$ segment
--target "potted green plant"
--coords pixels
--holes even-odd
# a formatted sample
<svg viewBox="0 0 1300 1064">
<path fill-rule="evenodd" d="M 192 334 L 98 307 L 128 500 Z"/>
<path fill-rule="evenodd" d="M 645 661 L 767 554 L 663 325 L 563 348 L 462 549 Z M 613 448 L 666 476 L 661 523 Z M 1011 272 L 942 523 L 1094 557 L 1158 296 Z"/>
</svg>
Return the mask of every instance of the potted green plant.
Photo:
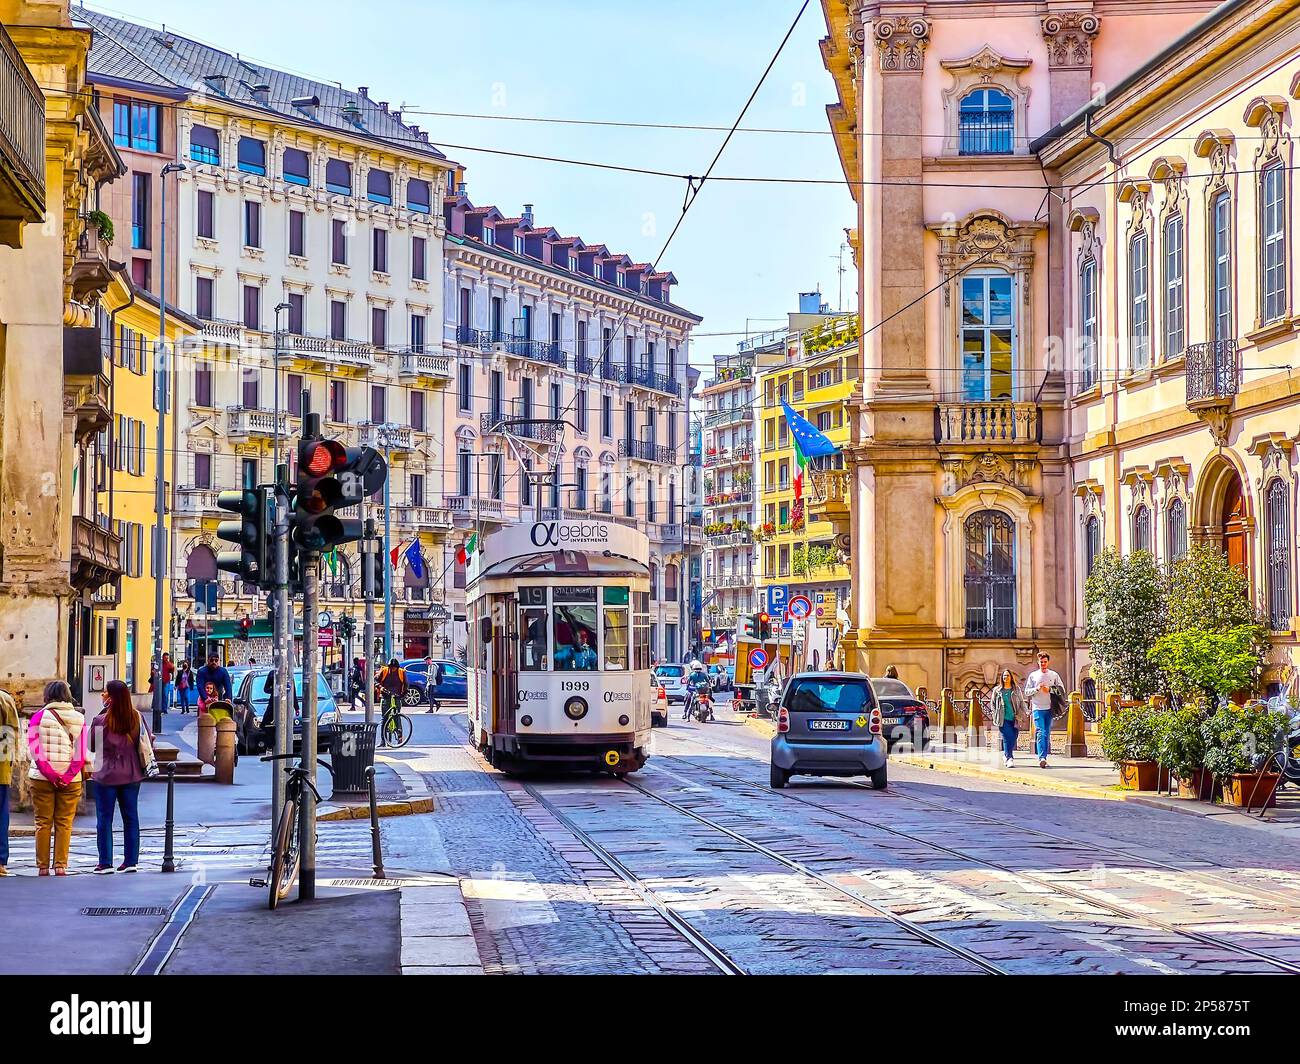
<svg viewBox="0 0 1300 1064">
<path fill-rule="evenodd" d="M 1205 767 L 1222 784 L 1224 804 L 1239 807 L 1276 804 L 1275 794 L 1279 773 L 1260 770 L 1287 730 L 1288 719 L 1285 713 L 1271 712 L 1263 705 L 1241 706 L 1229 702 L 1204 720 L 1201 729 L 1206 748 L 1204 759 Z"/>
<path fill-rule="evenodd" d="M 1156 759 L 1161 768 L 1177 779 L 1180 798 L 1208 799 L 1213 795 L 1214 776 L 1204 767 L 1205 743 L 1201 727 L 1209 712 L 1201 705 L 1190 701 L 1157 714 L 1158 747 Z"/>
<path fill-rule="evenodd" d="M 101 240 L 107 244 L 112 244 L 114 236 L 114 225 L 108 214 L 101 210 L 96 209 L 89 212 L 86 216 L 87 225 L 95 228 Z"/>
<path fill-rule="evenodd" d="M 1101 725 L 1102 751 L 1104 756 L 1120 769 L 1121 788 L 1129 790 L 1157 790 L 1159 766 L 1157 760 L 1159 745 L 1157 711 L 1145 703 L 1108 716 Z"/>
</svg>

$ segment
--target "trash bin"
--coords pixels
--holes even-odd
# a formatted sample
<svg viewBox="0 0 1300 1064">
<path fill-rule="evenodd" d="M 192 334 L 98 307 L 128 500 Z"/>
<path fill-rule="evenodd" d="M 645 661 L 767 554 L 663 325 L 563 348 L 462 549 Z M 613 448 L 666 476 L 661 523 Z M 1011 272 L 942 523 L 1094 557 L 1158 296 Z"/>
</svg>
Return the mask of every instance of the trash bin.
<svg viewBox="0 0 1300 1064">
<path fill-rule="evenodd" d="M 333 774 L 333 790 L 337 793 L 365 793 L 368 789 L 366 772 L 373 764 L 376 745 L 378 722 L 340 723 L 334 725 L 329 747 Z"/>
</svg>

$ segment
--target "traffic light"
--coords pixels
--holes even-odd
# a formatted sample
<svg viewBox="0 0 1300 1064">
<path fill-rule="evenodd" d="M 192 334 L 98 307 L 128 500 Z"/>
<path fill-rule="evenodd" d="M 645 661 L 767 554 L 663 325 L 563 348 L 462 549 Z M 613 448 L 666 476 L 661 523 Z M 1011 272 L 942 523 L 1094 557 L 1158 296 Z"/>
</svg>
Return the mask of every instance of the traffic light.
<svg viewBox="0 0 1300 1064">
<path fill-rule="evenodd" d="M 217 503 L 221 509 L 240 515 L 240 519 L 220 522 L 217 529 L 217 538 L 238 545 L 238 550 L 222 551 L 217 555 L 216 564 L 218 569 L 236 574 L 246 583 L 268 587 L 272 577 L 272 568 L 269 564 L 271 545 L 270 491 L 256 487 L 251 469 L 245 475 L 245 484 L 241 490 L 219 492 Z"/>
<path fill-rule="evenodd" d="M 740 616 L 740 624 L 738 632 L 738 638 L 750 640 L 755 640 L 759 639 L 759 633 L 760 629 L 757 614 L 751 614 L 747 613 Z"/>
<path fill-rule="evenodd" d="M 758 636 L 761 641 L 766 641 L 772 639 L 772 632 L 771 617 L 765 610 L 757 614 L 756 619 L 758 631 Z"/>
<path fill-rule="evenodd" d="M 379 452 L 369 447 L 347 447 L 335 440 L 305 438 L 300 441 L 298 451 L 297 486 L 291 518 L 293 542 L 303 551 L 320 552 L 361 538 L 363 530 L 360 518 L 342 518 L 336 515 L 336 509 L 352 506 L 381 488 L 387 477 L 387 465 Z"/>
<path fill-rule="evenodd" d="M 237 636 L 238 639 L 245 642 L 249 641 L 254 622 L 250 616 L 246 615 L 238 621 Z"/>
<path fill-rule="evenodd" d="M 389 567 L 389 556 L 385 548 L 385 543 L 382 536 L 377 536 L 374 540 L 376 549 L 373 558 L 372 572 L 373 576 L 373 587 L 372 596 L 376 599 L 383 599 L 385 593 L 384 586 Z M 364 584 L 364 569 L 363 572 L 363 596 L 366 591 Z"/>
</svg>

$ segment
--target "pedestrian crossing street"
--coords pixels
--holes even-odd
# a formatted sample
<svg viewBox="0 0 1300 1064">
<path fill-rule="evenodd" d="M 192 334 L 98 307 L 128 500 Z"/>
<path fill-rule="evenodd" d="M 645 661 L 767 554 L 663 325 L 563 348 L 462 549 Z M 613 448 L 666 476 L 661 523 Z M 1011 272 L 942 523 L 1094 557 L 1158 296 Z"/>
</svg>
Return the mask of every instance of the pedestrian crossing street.
<svg viewBox="0 0 1300 1064">
<path fill-rule="evenodd" d="M 176 829 L 173 849 L 176 871 L 190 875 L 196 883 L 240 880 L 262 873 L 269 864 L 271 827 L 269 820 L 235 825 L 191 826 Z M 317 835 L 317 867 L 324 869 L 354 869 L 368 875 L 373 861 L 369 821 L 320 822 Z M 78 834 L 73 837 L 68 868 L 70 875 L 91 874 L 98 861 L 94 834 Z M 139 872 L 161 872 L 166 842 L 161 828 L 142 832 Z M 11 843 L 11 861 L 7 867 L 10 875 L 37 876 L 33 842 L 29 839 L 14 839 Z M 120 830 L 114 838 L 114 864 L 122 862 Z"/>
</svg>

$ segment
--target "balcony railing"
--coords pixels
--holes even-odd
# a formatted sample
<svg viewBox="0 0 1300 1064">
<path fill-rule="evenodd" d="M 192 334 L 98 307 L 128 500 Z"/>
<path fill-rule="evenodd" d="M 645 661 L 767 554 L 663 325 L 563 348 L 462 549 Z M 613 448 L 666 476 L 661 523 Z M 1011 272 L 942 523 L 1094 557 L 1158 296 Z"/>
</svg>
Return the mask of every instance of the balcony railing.
<svg viewBox="0 0 1300 1064">
<path fill-rule="evenodd" d="M 503 512 L 503 501 L 499 499 L 493 499 L 481 496 L 457 495 L 446 495 L 444 499 L 444 506 L 455 517 L 473 516 L 477 514 L 488 516 L 500 517 Z"/>
<path fill-rule="evenodd" d="M 1032 445 L 1039 442 L 1041 429 L 1038 407 L 1032 403 L 1016 403 L 1008 401 L 941 404 L 936 409 L 936 442 L 941 445 L 993 447 L 1012 445 L 1019 446 Z"/>
<path fill-rule="evenodd" d="M 600 372 L 601 378 L 608 382 L 624 382 L 626 379 L 626 374 L 625 367 L 612 361 L 607 359 L 602 362 Z"/>
<path fill-rule="evenodd" d="M 660 538 L 665 548 L 670 551 L 679 551 L 703 545 L 703 532 L 700 526 L 692 524 L 665 524 L 660 526 Z"/>
<path fill-rule="evenodd" d="M 580 375 L 589 376 L 592 372 L 594 365 L 593 361 L 589 355 L 582 352 L 575 354 L 574 367 L 575 372 Z"/>
<path fill-rule="evenodd" d="M 409 506 L 393 505 L 389 522 L 392 528 L 410 531 L 448 531 L 453 525 L 453 516 L 450 509 L 443 507 Z M 370 511 L 378 527 L 382 527 L 385 519 L 385 507 L 379 506 Z"/>
<path fill-rule="evenodd" d="M 174 504 L 176 516 L 198 517 L 225 512 L 220 510 L 217 503 L 218 491 L 214 489 L 208 489 L 188 487 L 182 487 L 177 490 Z"/>
<path fill-rule="evenodd" d="M 72 520 L 71 585 L 79 591 L 94 590 L 118 579 L 122 574 L 121 552 L 122 538 L 86 517 L 74 516 Z"/>
<path fill-rule="evenodd" d="M 4 161 L 0 171 L 4 179 L 0 184 L 0 214 L 5 220 L 19 219 L 26 222 L 40 222 L 44 215 L 46 195 L 45 176 L 45 100 L 42 92 L 8 33 L 0 26 L 0 149 Z M 6 224 L 0 222 L 0 241 L 13 246 L 18 234 L 4 232 Z"/>
<path fill-rule="evenodd" d="M 810 355 L 819 354 L 837 350 L 856 344 L 860 335 L 859 320 L 855 314 L 831 319 L 803 333 L 802 341 L 805 354 Z"/>
<path fill-rule="evenodd" d="M 754 586 L 754 577 L 752 573 L 742 573 L 740 574 L 723 574 L 714 578 L 716 588 L 737 588 Z"/>
<path fill-rule="evenodd" d="M 744 366 L 720 370 L 718 374 L 704 381 L 703 387 L 707 389 L 721 384 L 752 380 L 753 376 L 753 365 Z"/>
<path fill-rule="evenodd" d="M 730 506 L 751 503 L 753 499 L 752 488 L 738 491 L 712 493 L 705 495 L 704 506 L 711 507 Z"/>
<path fill-rule="evenodd" d="M 618 458 L 627 458 L 654 463 L 671 465 L 676 464 L 676 453 L 675 449 L 649 441 L 624 439 L 619 441 L 618 450 Z"/>
<path fill-rule="evenodd" d="M 371 345 L 355 341 L 318 337 L 290 333 L 283 336 L 284 349 L 292 354 L 330 362 L 342 368 L 373 369 L 375 362 L 374 350 Z"/>
<path fill-rule="evenodd" d="M 629 383 L 657 391 L 679 396 L 681 392 L 680 382 L 670 375 L 658 372 L 649 367 L 636 367 L 630 377 Z"/>
<path fill-rule="evenodd" d="M 227 410 L 227 436 L 232 439 L 246 439 L 252 437 L 275 437 L 277 418 L 275 412 L 240 406 L 229 406 Z M 288 414 L 282 411 L 279 415 L 279 434 L 284 437 L 288 437 L 289 427 Z"/>
<path fill-rule="evenodd" d="M 359 425 L 361 445 L 388 451 L 410 451 L 415 447 L 412 427 L 388 423 L 363 422 Z"/>
<path fill-rule="evenodd" d="M 747 406 L 735 406 L 710 412 L 706 414 L 704 422 L 705 427 L 709 428 L 741 423 L 748 420 L 751 415 L 751 408 Z"/>
<path fill-rule="evenodd" d="M 449 380 L 453 373 L 452 358 L 448 355 L 405 351 L 398 354 L 398 368 L 400 376 L 409 377 L 421 377 L 439 380 Z"/>
<path fill-rule="evenodd" d="M 240 342 L 243 336 L 244 327 L 242 322 L 223 319 L 207 319 L 202 322 L 201 338 L 205 340 L 229 341 Z"/>
<path fill-rule="evenodd" d="M 724 448 L 714 453 L 706 453 L 703 457 L 703 467 L 708 468 L 738 464 L 749 464 L 753 459 L 753 450 L 751 446 L 732 448 Z"/>
<path fill-rule="evenodd" d="M 715 533 L 706 535 L 706 542 L 709 547 L 716 549 L 747 546 L 753 543 L 753 535 L 748 531 L 734 531 L 722 533 Z"/>
<path fill-rule="evenodd" d="M 1239 384 L 1240 364 L 1237 340 L 1221 340 L 1191 345 L 1186 349 L 1185 368 L 1186 405 L 1192 409 L 1226 405 L 1237 395 Z"/>
<path fill-rule="evenodd" d="M 813 470 L 811 476 L 813 490 L 810 496 L 806 496 L 809 518 L 813 520 L 846 521 L 849 516 L 849 470 L 841 469 Z"/>
<path fill-rule="evenodd" d="M 1013 152 L 1014 112 L 1008 111 L 973 111 L 959 114 L 959 155 L 1009 154 Z"/>
</svg>

